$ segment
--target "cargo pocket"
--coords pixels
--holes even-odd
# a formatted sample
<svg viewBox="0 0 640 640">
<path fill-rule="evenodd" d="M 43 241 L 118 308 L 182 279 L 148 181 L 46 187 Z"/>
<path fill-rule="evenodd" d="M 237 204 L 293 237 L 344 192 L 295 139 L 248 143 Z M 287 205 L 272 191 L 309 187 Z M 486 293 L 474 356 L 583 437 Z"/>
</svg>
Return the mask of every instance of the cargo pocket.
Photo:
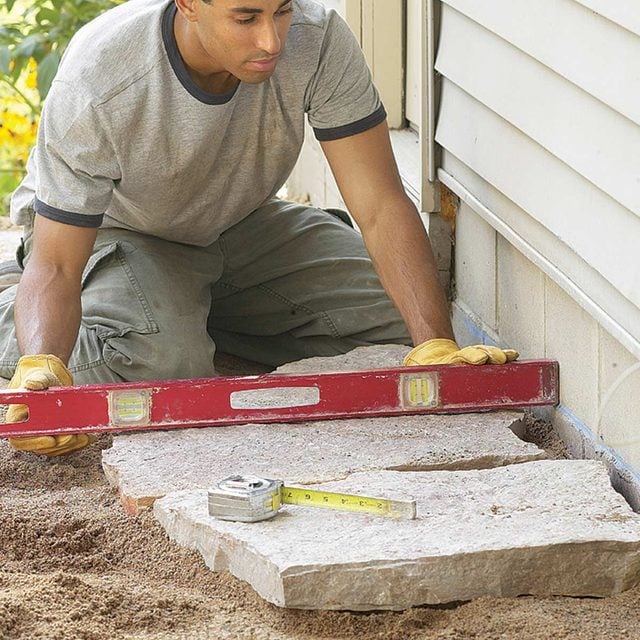
<svg viewBox="0 0 640 640">
<path fill-rule="evenodd" d="M 159 329 L 139 279 L 133 269 L 128 258 L 127 249 L 136 251 L 135 247 L 119 242 L 115 242 L 102 248 L 91 256 L 84 271 L 82 281 L 82 295 L 83 325 L 95 331 L 97 336 L 103 341 L 132 332 L 143 334 L 158 333 Z"/>
</svg>

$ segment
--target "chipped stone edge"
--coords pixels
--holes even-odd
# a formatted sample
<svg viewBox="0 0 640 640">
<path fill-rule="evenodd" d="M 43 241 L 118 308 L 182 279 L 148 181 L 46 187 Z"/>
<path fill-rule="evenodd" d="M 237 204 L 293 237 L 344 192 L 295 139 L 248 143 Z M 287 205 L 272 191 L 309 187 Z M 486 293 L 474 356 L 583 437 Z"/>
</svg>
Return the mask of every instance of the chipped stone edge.
<svg viewBox="0 0 640 640">
<path fill-rule="evenodd" d="M 392 562 L 386 561 L 346 564 L 339 567 L 342 578 L 336 581 L 337 564 L 314 572 L 314 567 L 291 567 L 282 572 L 281 578 L 286 608 L 366 611 L 381 610 L 402 610 L 419 605 L 435 605 L 486 597 L 550 596 L 589 597 L 608 597 L 631 588 L 640 582 L 640 550 L 637 543 L 611 540 L 594 540 L 582 542 L 562 542 L 546 547 L 528 547 L 509 549 L 484 550 L 471 553 Z M 340 604 L 340 594 L 336 592 L 337 583 L 352 585 L 360 571 L 374 569 L 379 575 L 374 579 L 368 578 L 358 591 L 358 600 Z M 385 591 L 385 585 L 402 583 L 406 587 L 409 576 L 402 569 L 408 565 L 418 581 L 413 590 L 401 601 L 398 593 Z M 465 581 L 459 577 L 481 573 L 486 566 L 503 567 L 498 576 L 493 575 L 489 583 Z M 538 575 L 517 568 L 530 566 L 534 556 L 537 564 L 546 565 L 546 569 Z M 584 567 L 585 547 L 592 547 L 591 555 L 598 558 L 598 563 Z M 575 589 L 575 566 L 586 568 L 580 573 L 581 589 Z M 313 600 L 309 601 L 308 576 L 313 571 L 314 590 Z M 429 576 L 444 576 L 437 586 L 428 583 Z M 602 579 L 609 575 L 621 575 L 620 580 Z M 447 584 L 447 576 L 455 576 L 451 583 Z"/>
<path fill-rule="evenodd" d="M 129 495 L 124 487 L 120 486 L 120 479 L 121 475 L 117 466 L 108 464 L 103 457 L 101 461 L 103 472 L 108 483 L 117 490 L 119 499 L 126 514 L 132 516 L 137 516 L 142 511 L 152 507 L 155 501 L 164 496 L 151 496 L 145 495 L 141 496 L 133 495 Z"/>
</svg>

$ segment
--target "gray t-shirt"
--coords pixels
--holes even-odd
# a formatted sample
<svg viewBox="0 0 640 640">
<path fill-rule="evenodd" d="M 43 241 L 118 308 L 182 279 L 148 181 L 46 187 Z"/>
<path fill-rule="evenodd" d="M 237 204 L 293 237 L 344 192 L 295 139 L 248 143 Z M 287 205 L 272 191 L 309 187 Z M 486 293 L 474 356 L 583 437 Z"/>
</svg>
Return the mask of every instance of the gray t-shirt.
<svg viewBox="0 0 640 640">
<path fill-rule="evenodd" d="M 43 109 L 36 146 L 29 159 L 27 176 L 12 198 L 11 217 L 18 224 L 25 224 L 33 208 L 39 215 L 72 225 L 91 227 L 120 227 L 187 244 L 205 246 L 275 195 L 289 176 L 303 143 L 305 112 L 319 140 L 337 139 L 362 132 L 382 122 L 386 116 L 362 53 L 351 31 L 338 14 L 311 0 L 297 0 L 284 52 L 272 77 L 259 85 L 241 83 L 229 94 L 209 94 L 193 83 L 178 52 L 173 27 L 176 10 L 172 0 L 130 0 L 83 27 L 70 43 Z"/>
</svg>

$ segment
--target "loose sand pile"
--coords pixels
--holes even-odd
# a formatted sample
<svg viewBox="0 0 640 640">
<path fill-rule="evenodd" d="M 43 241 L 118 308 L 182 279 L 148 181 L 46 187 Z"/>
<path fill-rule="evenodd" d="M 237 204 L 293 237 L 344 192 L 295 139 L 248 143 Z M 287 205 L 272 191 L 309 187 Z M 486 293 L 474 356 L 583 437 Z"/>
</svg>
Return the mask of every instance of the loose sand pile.
<svg viewBox="0 0 640 640">
<path fill-rule="evenodd" d="M 598 639 L 640 638 L 640 588 L 607 600 L 557 598 L 541 599 L 526 597 L 513 600 L 482 600 L 445 607 L 424 607 L 400 613 L 359 614 L 281 610 L 262 601 L 248 586 L 227 574 L 214 574 L 205 567 L 199 556 L 173 545 L 149 513 L 135 519 L 125 516 L 114 493 L 104 480 L 100 463 L 100 449 L 111 445 L 109 436 L 102 436 L 96 446 L 66 458 L 51 460 L 13 451 L 6 442 L 0 443 L 0 636 L 1 640 L 63 639 L 106 640 L 135 638 L 206 639 L 389 639 L 560 639 L 565 638 Z M 531 422 L 534 438 L 545 438 L 556 455 L 561 450 L 540 422 Z"/>
</svg>

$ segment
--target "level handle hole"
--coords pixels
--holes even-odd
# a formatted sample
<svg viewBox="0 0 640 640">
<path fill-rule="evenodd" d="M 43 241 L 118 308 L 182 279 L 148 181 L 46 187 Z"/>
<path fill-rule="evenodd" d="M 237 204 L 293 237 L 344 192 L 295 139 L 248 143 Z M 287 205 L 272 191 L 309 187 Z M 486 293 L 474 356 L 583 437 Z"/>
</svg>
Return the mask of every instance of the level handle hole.
<svg viewBox="0 0 640 640">
<path fill-rule="evenodd" d="M 262 389 L 255 389 L 231 392 L 230 397 L 231 409 L 250 409 L 257 410 L 286 408 L 316 405 L 320 402 L 320 392 L 318 387 L 277 387 Z"/>
</svg>

